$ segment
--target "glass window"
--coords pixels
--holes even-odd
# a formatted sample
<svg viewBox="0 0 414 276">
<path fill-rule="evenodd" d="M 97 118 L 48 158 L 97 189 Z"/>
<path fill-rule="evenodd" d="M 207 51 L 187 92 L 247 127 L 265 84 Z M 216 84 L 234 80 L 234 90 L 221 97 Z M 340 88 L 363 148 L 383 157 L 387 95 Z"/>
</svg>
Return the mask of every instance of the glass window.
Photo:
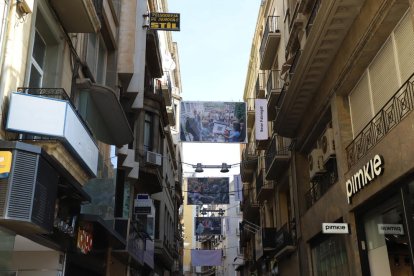
<svg viewBox="0 0 414 276">
<path fill-rule="evenodd" d="M 29 86 L 32 87 L 42 87 L 44 70 L 45 63 L 46 49 L 46 44 L 45 42 L 39 33 L 39 32 L 36 28 L 35 34 L 33 50 L 31 60 L 31 64 L 29 82 Z"/>
<path fill-rule="evenodd" d="M 328 236 L 321 242 L 312 248 L 312 263 L 313 267 L 314 275 L 322 276 L 335 275 L 349 275 L 348 263 L 346 250 L 343 236 L 339 235 L 331 235 L 333 236 Z"/>
<path fill-rule="evenodd" d="M 153 146 L 153 138 L 152 140 L 153 134 L 153 115 L 147 112 L 145 113 L 144 132 L 144 149 L 148 151 L 151 151 Z"/>
<path fill-rule="evenodd" d="M 404 221 L 404 215 L 400 198 L 397 194 L 386 201 L 381 203 L 378 207 L 370 211 L 363 217 L 365 234 L 367 255 L 369 263 L 370 272 L 372 276 L 379 275 L 413 275 L 411 270 L 410 261 L 410 254 L 408 241 L 408 237 Z"/>
</svg>

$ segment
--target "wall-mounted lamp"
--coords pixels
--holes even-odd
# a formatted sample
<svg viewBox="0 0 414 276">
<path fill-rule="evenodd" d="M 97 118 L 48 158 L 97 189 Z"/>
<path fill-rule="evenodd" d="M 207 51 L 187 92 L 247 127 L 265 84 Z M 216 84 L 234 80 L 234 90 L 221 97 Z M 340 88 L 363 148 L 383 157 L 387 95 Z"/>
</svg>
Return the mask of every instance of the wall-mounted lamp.
<svg viewBox="0 0 414 276">
<path fill-rule="evenodd" d="M 27 0 L 16 0 L 16 4 L 17 8 L 18 11 L 23 14 L 27 14 L 32 13 L 32 11 L 26 1 Z"/>
<path fill-rule="evenodd" d="M 201 163 L 197 163 L 196 167 L 195 172 L 200 173 L 204 171 L 203 168 L 202 164 Z"/>
</svg>

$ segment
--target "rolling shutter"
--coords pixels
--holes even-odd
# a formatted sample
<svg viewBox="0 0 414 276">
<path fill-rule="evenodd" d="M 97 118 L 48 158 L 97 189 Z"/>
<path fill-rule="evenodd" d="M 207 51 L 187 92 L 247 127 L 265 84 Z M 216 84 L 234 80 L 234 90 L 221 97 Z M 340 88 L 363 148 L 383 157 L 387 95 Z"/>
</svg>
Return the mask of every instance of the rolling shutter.
<svg viewBox="0 0 414 276">
<path fill-rule="evenodd" d="M 395 30 L 395 40 L 397 52 L 398 63 L 400 71 L 402 84 L 414 73 L 414 34 L 413 25 L 410 18 L 409 13 L 407 13 Z"/>
<path fill-rule="evenodd" d="M 354 138 L 373 117 L 371 106 L 370 94 L 368 82 L 368 76 L 366 72 L 362 77 L 359 82 L 349 96 L 349 100 L 351 109 L 351 117 L 353 128 L 353 134 Z"/>
</svg>

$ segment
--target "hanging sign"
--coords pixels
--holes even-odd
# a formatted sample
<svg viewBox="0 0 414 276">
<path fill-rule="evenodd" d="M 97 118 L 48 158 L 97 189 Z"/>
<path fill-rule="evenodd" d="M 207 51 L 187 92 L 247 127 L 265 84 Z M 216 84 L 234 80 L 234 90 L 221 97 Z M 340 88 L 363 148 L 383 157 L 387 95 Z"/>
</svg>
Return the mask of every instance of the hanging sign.
<svg viewBox="0 0 414 276">
<path fill-rule="evenodd" d="M 154 12 L 150 14 L 150 29 L 157 30 L 179 31 L 180 31 L 180 14 L 178 13 L 162 13 Z"/>
<path fill-rule="evenodd" d="M 267 100 L 265 99 L 255 99 L 255 132 L 256 140 L 267 140 L 268 138 L 268 126 L 267 105 Z"/>
</svg>

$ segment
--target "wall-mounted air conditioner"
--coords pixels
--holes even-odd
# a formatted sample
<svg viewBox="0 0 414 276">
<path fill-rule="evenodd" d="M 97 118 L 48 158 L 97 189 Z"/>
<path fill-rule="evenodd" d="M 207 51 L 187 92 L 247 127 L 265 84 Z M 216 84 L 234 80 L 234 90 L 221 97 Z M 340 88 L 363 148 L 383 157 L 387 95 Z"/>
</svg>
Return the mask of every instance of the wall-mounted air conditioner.
<svg viewBox="0 0 414 276">
<path fill-rule="evenodd" d="M 53 225 L 55 206 L 59 176 L 55 169 L 41 156 L 41 149 L 38 147 L 26 145 L 27 150 L 10 149 L 10 154 L 12 163 L 10 173 L 4 178 L 0 178 L 0 224 L 19 233 L 44 234 L 51 233 L 53 229 Z"/>
<path fill-rule="evenodd" d="M 312 179 L 317 175 L 323 173 L 325 170 L 323 164 L 323 154 L 322 149 L 317 148 L 317 149 L 312 150 L 310 154 L 308 155 L 309 169 L 310 178 Z"/>
<path fill-rule="evenodd" d="M 161 166 L 162 164 L 162 155 L 154 152 L 148 151 L 147 150 L 146 162 L 153 165 Z"/>
<path fill-rule="evenodd" d="M 331 158 L 335 155 L 335 145 L 334 140 L 333 129 L 331 128 L 327 128 L 320 140 L 320 148 L 322 149 L 323 155 L 323 160 L 324 164 Z"/>
</svg>

